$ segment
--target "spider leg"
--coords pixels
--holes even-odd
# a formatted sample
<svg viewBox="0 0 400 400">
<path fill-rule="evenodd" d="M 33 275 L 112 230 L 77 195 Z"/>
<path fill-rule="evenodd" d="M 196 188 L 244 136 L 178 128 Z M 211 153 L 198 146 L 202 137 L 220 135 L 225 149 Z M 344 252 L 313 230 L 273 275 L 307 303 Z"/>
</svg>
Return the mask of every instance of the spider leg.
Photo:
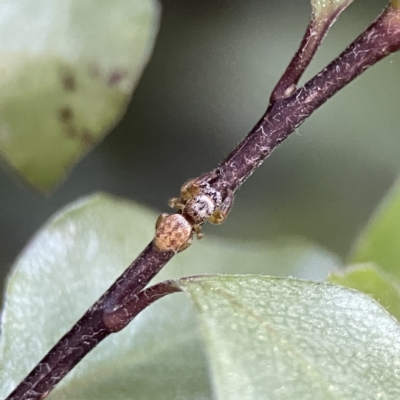
<svg viewBox="0 0 400 400">
<path fill-rule="evenodd" d="M 220 206 L 218 207 L 208 219 L 208 221 L 214 224 L 221 224 L 224 222 L 228 215 L 233 205 L 234 199 L 233 192 L 229 190 L 227 195 Z"/>
</svg>

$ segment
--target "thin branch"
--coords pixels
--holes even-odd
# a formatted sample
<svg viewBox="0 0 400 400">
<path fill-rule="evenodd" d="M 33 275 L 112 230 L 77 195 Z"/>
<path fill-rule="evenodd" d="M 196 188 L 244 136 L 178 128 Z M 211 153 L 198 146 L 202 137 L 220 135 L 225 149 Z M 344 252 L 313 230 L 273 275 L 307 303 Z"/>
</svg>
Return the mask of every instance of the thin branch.
<svg viewBox="0 0 400 400">
<path fill-rule="evenodd" d="M 127 307 L 131 313 L 130 320 L 149 304 L 148 291 L 139 293 L 173 256 L 174 252 L 160 252 L 156 250 L 151 242 L 138 257 L 104 294 L 59 341 L 7 398 L 7 400 L 25 400 L 44 399 L 62 378 L 86 355 L 104 339 L 112 333 L 122 329 L 121 323 L 112 318 L 112 313 Z M 131 307 L 134 302 L 136 307 Z"/>
<path fill-rule="evenodd" d="M 400 19 L 399 0 L 392 0 L 394 7 L 389 6 L 377 20 L 369 27 L 335 60 L 303 87 L 299 89 L 290 96 L 276 101 L 248 135 L 215 171 L 210 172 L 210 186 L 226 196 L 231 192 L 235 192 L 271 152 L 313 112 L 334 94 L 371 66 L 389 54 L 400 49 Z M 87 354 L 108 335 L 121 329 L 129 322 L 145 307 L 164 295 L 179 290 L 172 285 L 166 283 L 141 291 L 160 270 L 173 256 L 174 252 L 159 252 L 150 243 L 128 269 L 86 313 L 75 325 L 53 348 L 6 400 L 25 400 L 44 399 L 58 382 Z"/>
<path fill-rule="evenodd" d="M 368 27 L 343 53 L 318 74 L 290 96 L 275 102 L 272 106 L 241 143 L 237 147 L 220 165 L 215 172 L 216 178 L 211 186 L 225 194 L 229 190 L 235 192 L 273 150 L 310 116 L 315 110 L 323 104 L 332 96 L 366 70 L 388 55 L 400 49 L 400 10 L 388 6 L 377 20 Z"/>
<path fill-rule="evenodd" d="M 301 77 L 308 66 L 331 26 L 332 26 L 342 12 L 351 4 L 353 0 L 343 1 L 340 5 L 332 5 L 332 10 L 319 12 L 311 1 L 313 7 L 311 19 L 299 47 L 282 76 L 273 90 L 270 99 L 271 104 L 279 100 L 289 96 L 296 90 L 296 86 Z"/>
<path fill-rule="evenodd" d="M 110 312 L 105 312 L 103 318 L 104 323 L 114 332 L 120 331 L 122 329 L 137 315 L 148 306 L 166 295 L 182 291 L 179 287 L 175 285 L 174 281 L 164 281 L 143 290 L 138 294 L 130 299 L 125 305 Z"/>
</svg>

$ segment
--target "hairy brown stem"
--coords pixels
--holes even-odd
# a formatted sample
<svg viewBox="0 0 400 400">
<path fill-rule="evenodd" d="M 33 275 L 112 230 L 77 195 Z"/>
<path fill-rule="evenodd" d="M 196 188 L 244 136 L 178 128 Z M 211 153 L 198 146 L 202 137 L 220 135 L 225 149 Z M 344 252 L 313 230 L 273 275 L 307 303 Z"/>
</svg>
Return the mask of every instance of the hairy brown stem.
<svg viewBox="0 0 400 400">
<path fill-rule="evenodd" d="M 349 0 L 345 2 L 333 12 L 329 13 L 325 16 L 318 16 L 314 15 L 314 10 L 309 24 L 307 28 L 298 50 L 293 57 L 285 71 L 272 92 L 270 99 L 271 104 L 281 99 L 289 96 L 296 90 L 296 86 L 312 59 L 327 33 L 329 29 L 336 20 L 340 14 L 353 0 Z"/>
<path fill-rule="evenodd" d="M 174 285 L 174 281 L 164 281 L 143 290 L 138 294 L 130 299 L 124 306 L 119 307 L 112 311 L 105 312 L 103 318 L 105 325 L 114 332 L 116 332 L 122 329 L 140 312 L 149 305 L 168 294 L 176 293 L 182 291 L 179 287 Z"/>
<path fill-rule="evenodd" d="M 156 250 L 151 242 L 138 257 L 105 293 L 58 342 L 30 373 L 7 398 L 7 400 L 23 400 L 44 399 L 54 387 L 76 364 L 105 338 L 112 333 L 121 329 L 141 311 L 153 301 L 163 296 L 157 296 L 157 289 L 154 294 L 145 290 L 140 292 L 160 270 L 173 256 L 174 252 L 160 252 Z M 112 314 L 119 315 L 120 310 L 127 310 L 129 317 L 120 315 L 121 320 L 114 319 Z M 125 325 L 121 321 L 125 321 Z"/>
<path fill-rule="evenodd" d="M 225 194 L 227 190 L 236 191 L 273 150 L 283 141 L 299 126 L 320 106 L 341 89 L 367 69 L 386 56 L 400 49 L 400 10 L 388 6 L 379 18 L 372 24 L 337 58 L 313 78 L 289 97 L 278 100 L 269 108 L 267 112 L 246 137 L 220 165 L 215 172 L 216 178 L 211 185 Z"/>
<path fill-rule="evenodd" d="M 400 13 L 398 0 L 393 0 L 394 7 L 389 6 L 378 19 L 363 32 L 343 53 L 303 87 L 294 92 L 290 97 L 282 98 L 273 103 L 265 115 L 246 137 L 216 170 L 212 171 L 210 185 L 225 195 L 231 191 L 236 191 L 270 153 L 314 111 L 334 94 L 371 66 L 387 55 L 400 49 Z M 23 400 L 44 399 L 50 391 L 72 368 L 102 340 L 110 334 L 120 330 L 129 322 L 145 307 L 159 298 L 178 289 L 166 283 L 141 291 L 173 256 L 174 252 L 159 252 L 150 243 L 128 269 L 84 315 L 75 325 L 51 350 L 6 400 Z"/>
</svg>

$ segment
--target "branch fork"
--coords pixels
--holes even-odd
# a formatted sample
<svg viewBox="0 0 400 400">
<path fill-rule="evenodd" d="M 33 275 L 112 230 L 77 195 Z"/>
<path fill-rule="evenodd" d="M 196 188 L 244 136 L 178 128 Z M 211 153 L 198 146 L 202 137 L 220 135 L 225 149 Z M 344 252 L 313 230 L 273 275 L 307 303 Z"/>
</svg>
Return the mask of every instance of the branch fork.
<svg viewBox="0 0 400 400">
<path fill-rule="evenodd" d="M 265 114 L 245 138 L 211 174 L 209 185 L 225 197 L 230 193 L 235 193 L 243 183 L 275 148 L 283 141 L 321 105 L 360 74 L 386 56 L 400 50 L 400 0 L 392 0 L 385 10 L 343 53 L 303 86 L 296 89 L 297 84 L 329 29 L 338 16 L 352 1 L 325 1 L 312 0 L 312 17 L 299 48 L 272 93 L 269 106 Z M 167 281 L 145 288 L 150 281 L 176 253 L 172 251 L 159 251 L 151 241 L 137 258 L 105 293 L 59 341 L 7 398 L 6 400 L 23 400 L 44 399 L 61 379 L 87 354 L 105 338 L 112 333 L 120 331 L 145 308 L 161 297 L 182 290 L 172 281 Z M 323 7 L 320 3 L 324 3 L 328 7 Z"/>
</svg>

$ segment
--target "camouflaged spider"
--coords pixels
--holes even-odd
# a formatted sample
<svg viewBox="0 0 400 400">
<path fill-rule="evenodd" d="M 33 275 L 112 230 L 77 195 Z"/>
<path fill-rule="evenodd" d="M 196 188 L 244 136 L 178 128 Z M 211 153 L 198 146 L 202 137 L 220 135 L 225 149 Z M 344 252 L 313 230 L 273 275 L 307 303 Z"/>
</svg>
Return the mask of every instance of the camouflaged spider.
<svg viewBox="0 0 400 400">
<path fill-rule="evenodd" d="M 198 239 L 202 239 L 201 225 L 206 221 L 216 224 L 220 224 L 224 222 L 233 204 L 233 194 L 230 190 L 223 200 L 221 193 L 210 186 L 209 182 L 213 175 L 208 174 L 198 178 L 194 179 L 187 182 L 182 186 L 179 198 L 172 198 L 169 202 L 170 207 L 178 209 L 179 213 L 170 215 L 166 214 L 159 215 L 156 225 L 155 245 L 158 250 L 163 251 L 171 251 L 179 252 L 189 247 L 192 241 L 195 232 Z"/>
</svg>

